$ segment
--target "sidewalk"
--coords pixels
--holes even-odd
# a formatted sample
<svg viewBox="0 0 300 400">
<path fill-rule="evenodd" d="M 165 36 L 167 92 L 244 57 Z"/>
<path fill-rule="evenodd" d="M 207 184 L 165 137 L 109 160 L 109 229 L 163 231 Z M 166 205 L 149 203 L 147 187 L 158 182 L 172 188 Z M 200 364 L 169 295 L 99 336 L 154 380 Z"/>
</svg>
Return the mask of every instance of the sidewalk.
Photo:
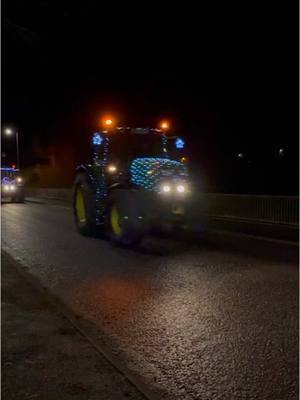
<svg viewBox="0 0 300 400">
<path fill-rule="evenodd" d="M 5 255 L 1 257 L 2 279 L 1 285 L 2 293 L 2 396 L 2 400 L 61 400 L 86 400 L 106 400 L 132 399 L 139 400 L 144 398 L 130 382 L 120 373 L 103 357 L 99 355 L 85 338 L 70 324 L 68 320 L 55 309 L 42 294 L 22 277 L 15 268 L 12 262 Z"/>
</svg>

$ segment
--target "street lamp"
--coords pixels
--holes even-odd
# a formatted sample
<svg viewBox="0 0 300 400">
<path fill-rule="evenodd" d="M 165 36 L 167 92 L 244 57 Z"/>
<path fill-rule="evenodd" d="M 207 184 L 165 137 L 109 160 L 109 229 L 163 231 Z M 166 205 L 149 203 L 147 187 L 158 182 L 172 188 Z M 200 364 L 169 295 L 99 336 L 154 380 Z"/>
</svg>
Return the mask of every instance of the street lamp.
<svg viewBox="0 0 300 400">
<path fill-rule="evenodd" d="M 6 128 L 4 132 L 7 136 L 10 136 L 13 132 L 10 128 Z"/>
<path fill-rule="evenodd" d="M 6 128 L 5 130 L 4 128 L 4 133 L 6 136 L 10 136 L 14 134 L 15 132 L 16 141 L 17 160 L 17 166 L 18 170 L 20 168 L 19 151 L 19 135 L 18 131 L 16 131 L 14 132 L 11 128 Z"/>
<path fill-rule="evenodd" d="M 281 148 L 279 150 L 279 156 L 282 157 L 284 156 L 284 150 L 285 149 Z"/>
</svg>

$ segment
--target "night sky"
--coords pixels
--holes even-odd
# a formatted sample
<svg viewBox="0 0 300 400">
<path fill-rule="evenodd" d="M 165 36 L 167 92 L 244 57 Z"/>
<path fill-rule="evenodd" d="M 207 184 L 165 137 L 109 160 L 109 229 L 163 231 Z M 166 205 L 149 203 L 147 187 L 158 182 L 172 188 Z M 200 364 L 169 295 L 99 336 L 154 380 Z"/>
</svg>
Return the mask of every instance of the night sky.
<svg viewBox="0 0 300 400">
<path fill-rule="evenodd" d="M 72 147 L 74 155 L 68 166 L 80 159 L 80 147 L 88 141 L 90 133 L 97 129 L 97 121 L 104 112 L 111 112 L 117 116 L 120 125 L 145 126 L 156 126 L 161 117 L 169 117 L 176 132 L 187 138 L 191 165 L 206 183 L 207 190 L 243 193 L 298 194 L 298 6 L 259 2 L 255 3 L 201 2 L 197 8 L 190 3 L 142 2 L 134 5 L 103 2 L 39 1 L 3 0 L 2 5 L 2 125 L 13 124 L 20 130 L 23 167 L 29 167 L 46 155 L 49 148 L 60 146 L 67 160 Z M 2 151 L 13 145 L 2 139 Z M 284 155 L 279 157 L 279 148 L 284 149 Z M 237 153 L 243 153 L 244 158 L 238 158 Z"/>
</svg>

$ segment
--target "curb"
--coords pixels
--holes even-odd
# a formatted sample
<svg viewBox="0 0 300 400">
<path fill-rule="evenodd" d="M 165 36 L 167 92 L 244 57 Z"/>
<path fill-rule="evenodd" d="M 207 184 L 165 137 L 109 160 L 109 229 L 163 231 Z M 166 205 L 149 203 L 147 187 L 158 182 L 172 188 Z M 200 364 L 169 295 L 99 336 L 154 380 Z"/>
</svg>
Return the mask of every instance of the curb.
<svg viewBox="0 0 300 400">
<path fill-rule="evenodd" d="M 6 251 L 2 250 L 1 257 L 6 257 L 15 268 L 19 274 L 46 298 L 48 302 L 52 304 L 59 313 L 69 321 L 72 325 L 90 344 L 96 351 L 98 353 L 102 356 L 120 373 L 148 400 L 159 400 L 163 398 L 164 393 L 161 391 L 155 391 L 151 389 L 143 382 L 139 376 L 130 370 L 115 356 L 105 348 L 104 344 L 99 344 L 99 339 L 95 338 L 93 334 L 89 334 L 82 325 L 79 320 L 84 318 L 80 317 L 77 317 L 57 296 L 50 292 L 48 288 L 44 286 L 38 278 L 26 271 L 27 267 L 20 259 L 15 259 Z M 96 329 L 101 332 L 100 328 Z"/>
</svg>

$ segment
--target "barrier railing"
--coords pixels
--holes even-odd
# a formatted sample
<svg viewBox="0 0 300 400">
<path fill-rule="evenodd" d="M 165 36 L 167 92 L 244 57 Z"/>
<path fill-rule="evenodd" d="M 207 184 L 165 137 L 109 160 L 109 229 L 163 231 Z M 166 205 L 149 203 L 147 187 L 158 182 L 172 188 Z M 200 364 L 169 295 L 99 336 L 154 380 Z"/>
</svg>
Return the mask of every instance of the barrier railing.
<svg viewBox="0 0 300 400">
<path fill-rule="evenodd" d="M 211 193 L 205 195 L 207 203 L 208 211 L 210 216 L 230 218 L 234 218 L 254 220 L 260 222 L 277 223 L 281 224 L 298 225 L 299 221 L 299 197 L 283 196 L 249 195 L 217 194 Z"/>
</svg>

